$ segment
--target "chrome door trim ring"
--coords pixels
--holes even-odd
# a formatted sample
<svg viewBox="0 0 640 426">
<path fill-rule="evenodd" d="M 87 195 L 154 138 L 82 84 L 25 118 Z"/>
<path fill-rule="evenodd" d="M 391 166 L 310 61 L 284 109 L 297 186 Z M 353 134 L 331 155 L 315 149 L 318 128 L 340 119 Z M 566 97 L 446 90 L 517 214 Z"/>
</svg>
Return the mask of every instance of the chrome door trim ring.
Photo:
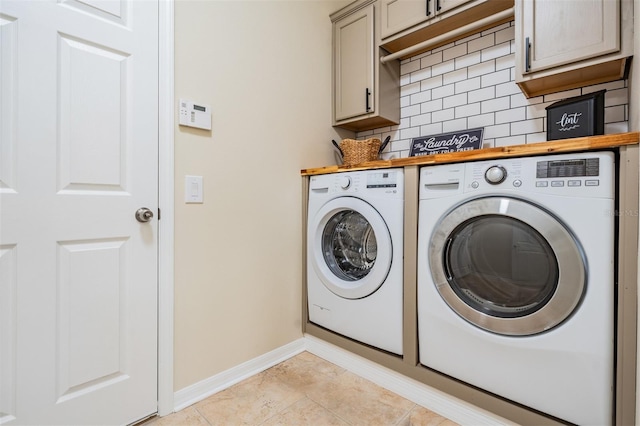
<svg viewBox="0 0 640 426">
<path fill-rule="evenodd" d="M 525 336 L 544 332 L 558 325 L 571 315 L 580 302 L 586 287 L 586 259 L 579 243 L 570 231 L 555 217 L 543 209 L 525 200 L 501 196 L 489 196 L 464 202 L 450 210 L 436 225 L 429 242 L 428 254 L 432 277 L 437 290 L 449 307 L 465 320 L 487 331 L 510 336 Z M 555 292 L 545 306 L 528 315 L 514 318 L 502 318 L 488 315 L 472 308 L 461 299 L 450 286 L 445 273 L 443 258 L 445 245 L 450 235 L 456 227 L 472 218 L 487 215 L 499 215 L 514 218 L 532 227 L 546 239 L 556 256 L 559 270 L 558 284 Z"/>
<path fill-rule="evenodd" d="M 333 199 L 320 208 L 310 223 L 308 236 L 310 245 L 308 255 L 316 273 L 326 288 L 338 296 L 347 299 L 361 299 L 374 293 L 385 281 L 391 268 L 393 250 L 391 237 L 389 229 L 383 218 L 377 210 L 364 200 L 350 196 Z M 376 261 L 369 274 L 356 281 L 349 281 L 341 279 L 334 274 L 327 265 L 323 255 L 322 236 L 326 225 L 335 214 L 347 210 L 353 210 L 362 215 L 371 225 L 376 237 L 378 248 Z"/>
</svg>

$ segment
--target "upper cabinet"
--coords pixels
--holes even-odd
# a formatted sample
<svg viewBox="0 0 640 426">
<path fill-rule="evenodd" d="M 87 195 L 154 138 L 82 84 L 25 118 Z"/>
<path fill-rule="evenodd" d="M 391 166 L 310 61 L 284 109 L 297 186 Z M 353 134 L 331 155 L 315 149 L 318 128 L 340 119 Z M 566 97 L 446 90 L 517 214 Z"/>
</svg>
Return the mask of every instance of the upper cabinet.
<svg viewBox="0 0 640 426">
<path fill-rule="evenodd" d="M 404 59 L 433 48 L 459 39 L 513 19 L 514 0 L 356 0 L 331 15 L 333 30 L 333 125 L 353 131 L 367 130 L 399 124 L 400 118 L 400 63 L 398 59 Z"/>
<path fill-rule="evenodd" d="M 369 113 L 372 109 L 372 91 L 374 87 L 374 6 L 372 4 L 345 17 L 334 23 L 335 55 L 335 71 L 336 92 L 335 119 L 338 121 Z"/>
<path fill-rule="evenodd" d="M 381 16 L 381 38 L 386 38 L 436 16 L 472 0 L 380 0 Z"/>
<path fill-rule="evenodd" d="M 514 0 L 378 0 L 380 9 L 381 47 L 391 53 L 398 54 L 400 59 L 405 59 L 411 56 L 471 35 L 513 19 Z M 404 50 L 411 51 L 404 54 Z M 424 43 L 426 47 L 421 48 Z"/>
<path fill-rule="evenodd" d="M 378 4 L 372 0 L 355 2 L 331 15 L 333 26 L 333 114 L 335 126 L 358 131 L 398 124 L 400 117 L 399 90 L 400 78 L 398 60 L 384 64 L 380 63 L 381 50 L 378 45 L 379 35 L 379 25 L 375 22 Z"/>
<path fill-rule="evenodd" d="M 628 59 L 632 55 L 633 7 L 631 0 L 582 0 L 578 1 L 516 0 L 516 81 L 526 96 L 530 97 L 624 78 Z"/>
</svg>

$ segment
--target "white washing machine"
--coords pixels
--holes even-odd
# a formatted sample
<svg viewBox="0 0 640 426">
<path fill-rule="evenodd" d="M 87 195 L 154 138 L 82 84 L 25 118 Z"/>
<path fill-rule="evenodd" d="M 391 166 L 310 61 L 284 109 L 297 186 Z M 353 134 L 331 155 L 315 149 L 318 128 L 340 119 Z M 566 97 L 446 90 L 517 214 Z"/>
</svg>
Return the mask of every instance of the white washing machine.
<svg viewBox="0 0 640 426">
<path fill-rule="evenodd" d="M 383 169 L 314 176 L 310 178 L 308 210 L 307 253 L 307 280 L 309 320 L 313 323 L 352 339 L 398 355 L 402 354 L 403 284 L 403 242 L 404 178 L 403 169 Z"/>
<path fill-rule="evenodd" d="M 425 366 L 562 420 L 581 425 L 605 425 L 613 422 L 614 349 L 614 156 L 610 151 L 486 161 L 425 167 L 420 172 L 418 272 L 419 361 Z"/>
</svg>

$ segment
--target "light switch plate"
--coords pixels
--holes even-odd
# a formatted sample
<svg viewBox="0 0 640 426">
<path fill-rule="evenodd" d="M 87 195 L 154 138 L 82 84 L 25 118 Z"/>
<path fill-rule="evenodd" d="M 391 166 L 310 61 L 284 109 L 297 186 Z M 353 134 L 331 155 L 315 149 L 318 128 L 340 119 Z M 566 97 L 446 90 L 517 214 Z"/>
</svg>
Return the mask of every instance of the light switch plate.
<svg viewBox="0 0 640 426">
<path fill-rule="evenodd" d="M 185 176 L 185 203 L 203 203 L 203 176 Z"/>
</svg>

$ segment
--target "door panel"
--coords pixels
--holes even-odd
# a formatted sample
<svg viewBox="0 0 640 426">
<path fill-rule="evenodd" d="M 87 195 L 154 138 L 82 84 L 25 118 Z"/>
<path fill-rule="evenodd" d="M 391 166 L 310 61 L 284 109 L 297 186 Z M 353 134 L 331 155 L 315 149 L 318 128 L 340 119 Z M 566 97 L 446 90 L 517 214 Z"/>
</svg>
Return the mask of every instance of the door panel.
<svg viewBox="0 0 640 426">
<path fill-rule="evenodd" d="M 129 54 L 113 51 L 105 46 L 97 46 L 88 41 L 59 36 L 60 70 L 59 92 L 60 116 L 59 122 L 60 134 L 60 162 L 59 167 L 60 189 L 77 189 L 90 187 L 96 190 L 124 190 L 127 175 L 126 170 L 127 142 L 131 137 L 128 131 L 127 111 L 131 109 L 130 89 L 127 79 L 130 69 L 131 58 Z"/>
<path fill-rule="evenodd" d="M 15 164 L 16 142 L 15 138 L 16 122 L 15 108 L 16 96 L 16 87 L 15 80 L 17 72 L 17 24 L 14 17 L 0 13 L 0 109 L 2 113 L 0 117 L 0 193 L 13 192 L 15 183 Z"/>
<path fill-rule="evenodd" d="M 126 320 L 131 314 L 127 311 L 127 299 L 126 288 L 131 285 L 129 272 L 126 265 L 128 247 L 124 239 L 63 242 L 58 244 L 58 265 L 59 277 L 56 315 L 57 319 L 58 377 L 58 397 L 67 399 L 82 391 L 86 391 L 116 380 L 125 378 L 124 353 L 126 346 L 125 334 Z M 99 276 L 94 275 L 93 271 L 100 271 Z"/>
<path fill-rule="evenodd" d="M 0 332 L 0 418 L 8 424 L 127 424 L 154 413 L 157 409 L 157 222 L 137 223 L 133 213 L 142 206 L 158 211 L 158 3 L 153 1 L 46 1 L 35 2 L 9 1 L 0 2 L 1 66 L 0 215 Z"/>
<path fill-rule="evenodd" d="M 15 245 L 0 245 L 0 376 L 3 380 L 0 380 L 0 424 L 15 418 L 15 390 L 16 336 L 15 330 L 16 326 L 16 265 L 17 251 Z"/>
<path fill-rule="evenodd" d="M 64 0 L 61 2 L 69 7 L 73 7 L 86 12 L 92 13 L 99 17 L 111 19 L 117 22 L 123 23 L 123 14 L 126 10 L 128 3 L 126 0 Z"/>
</svg>

